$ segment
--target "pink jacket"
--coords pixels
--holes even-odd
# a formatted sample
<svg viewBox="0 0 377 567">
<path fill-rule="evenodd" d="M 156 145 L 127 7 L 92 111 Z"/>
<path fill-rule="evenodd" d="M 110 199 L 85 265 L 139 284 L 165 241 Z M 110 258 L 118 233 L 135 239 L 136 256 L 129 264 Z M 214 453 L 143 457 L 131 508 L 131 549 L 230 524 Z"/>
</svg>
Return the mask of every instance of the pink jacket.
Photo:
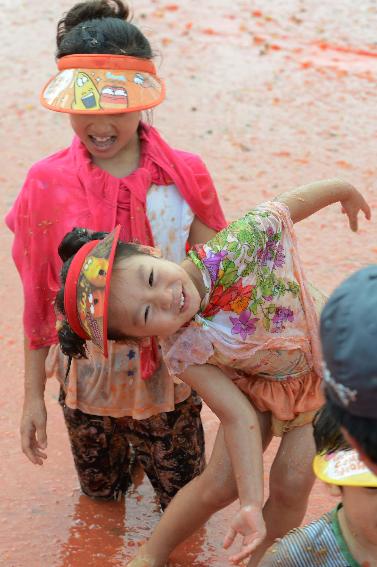
<svg viewBox="0 0 377 567">
<path fill-rule="evenodd" d="M 24 315 L 24 328 L 32 350 L 57 343 L 53 302 L 59 286 L 59 275 L 61 264 L 57 249 L 62 237 L 75 226 L 85 227 L 99 231 L 111 231 L 119 220 L 118 199 L 120 189 L 127 189 L 129 193 L 129 205 L 123 208 L 121 238 L 138 241 L 144 244 L 154 244 L 146 214 L 146 195 L 151 183 L 161 184 L 174 183 L 196 216 L 209 227 L 220 231 L 226 224 L 225 219 L 213 184 L 205 165 L 198 156 L 170 148 L 154 128 L 141 124 L 140 133 L 142 144 L 142 175 L 131 175 L 123 179 L 117 179 L 93 164 L 85 147 L 78 138 L 74 138 L 71 146 L 34 164 L 28 173 L 25 183 L 12 208 L 6 216 L 6 223 L 15 235 L 12 252 L 14 261 L 22 279 L 25 300 Z"/>
</svg>

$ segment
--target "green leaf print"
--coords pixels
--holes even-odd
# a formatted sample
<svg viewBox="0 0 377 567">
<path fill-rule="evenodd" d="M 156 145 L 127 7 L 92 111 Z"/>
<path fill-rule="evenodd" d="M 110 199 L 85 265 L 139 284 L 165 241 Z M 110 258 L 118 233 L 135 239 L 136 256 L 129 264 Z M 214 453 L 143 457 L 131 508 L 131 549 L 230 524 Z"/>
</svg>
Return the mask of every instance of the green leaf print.
<svg viewBox="0 0 377 567">
<path fill-rule="evenodd" d="M 237 241 L 231 241 L 227 246 L 228 251 L 231 252 L 237 252 L 240 247 L 241 249 L 241 246 L 239 242 Z"/>
<path fill-rule="evenodd" d="M 246 268 L 241 272 L 241 277 L 246 277 L 250 275 L 256 269 L 257 263 L 256 261 L 252 261 L 254 262 L 250 262 Z"/>
<path fill-rule="evenodd" d="M 269 274 L 268 276 L 263 277 L 263 279 L 261 279 L 260 288 L 262 296 L 267 297 L 274 295 L 274 284 L 275 284 L 273 275 Z"/>
<path fill-rule="evenodd" d="M 226 260 L 222 262 L 222 268 L 225 272 L 221 279 L 219 280 L 219 284 L 224 286 L 226 288 L 230 287 L 237 279 L 238 277 L 238 269 L 233 261 L 227 260 Z"/>
<path fill-rule="evenodd" d="M 265 317 L 263 319 L 263 324 L 264 328 L 267 332 L 270 331 L 270 326 L 271 322 L 269 318 Z"/>
<path fill-rule="evenodd" d="M 288 290 L 295 296 L 297 296 L 299 294 L 300 290 L 300 285 L 295 282 L 289 281 L 288 284 Z"/>
</svg>

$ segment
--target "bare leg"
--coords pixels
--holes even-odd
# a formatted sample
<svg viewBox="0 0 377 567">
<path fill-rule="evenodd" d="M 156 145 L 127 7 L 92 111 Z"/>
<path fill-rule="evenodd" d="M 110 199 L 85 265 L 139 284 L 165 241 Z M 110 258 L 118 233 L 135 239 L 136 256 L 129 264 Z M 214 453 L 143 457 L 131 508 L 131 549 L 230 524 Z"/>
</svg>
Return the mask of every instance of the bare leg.
<svg viewBox="0 0 377 567">
<path fill-rule="evenodd" d="M 314 481 L 314 474 L 312 468 L 312 463 L 315 453 L 315 447 L 311 424 L 294 429 L 283 436 L 278 452 L 271 468 L 270 479 L 270 495 L 264 507 L 264 516 L 267 528 L 267 534 L 266 538 L 259 548 L 254 552 L 247 567 L 257 567 L 265 552 L 273 543 L 276 538 L 281 538 L 290 530 L 300 525 L 306 512 L 308 500 Z"/>
<path fill-rule="evenodd" d="M 226 447 L 222 427 L 220 426 L 210 460 L 207 467 L 202 474 L 194 479 L 179 491 L 167 508 L 149 540 L 142 548 L 135 559 L 128 563 L 129 567 L 163 567 L 174 549 L 198 529 L 216 512 L 233 502 L 237 497 L 237 491 L 230 460 Z M 267 446 L 271 438 L 269 416 L 261 413 L 260 418 L 263 446 Z"/>
</svg>

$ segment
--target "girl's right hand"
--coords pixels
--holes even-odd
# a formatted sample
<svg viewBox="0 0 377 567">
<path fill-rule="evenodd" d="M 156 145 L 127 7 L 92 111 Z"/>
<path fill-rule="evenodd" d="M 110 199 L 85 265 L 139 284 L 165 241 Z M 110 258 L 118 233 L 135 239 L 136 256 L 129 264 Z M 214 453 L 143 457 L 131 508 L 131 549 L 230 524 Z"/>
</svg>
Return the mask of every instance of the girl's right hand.
<svg viewBox="0 0 377 567">
<path fill-rule="evenodd" d="M 225 537 L 223 546 L 226 550 L 231 546 L 238 534 L 243 536 L 242 547 L 242 551 L 235 555 L 231 556 L 230 560 L 235 563 L 236 563 L 250 556 L 255 549 L 262 543 L 266 536 L 266 528 L 261 508 L 256 506 L 246 505 L 241 508 L 232 521 L 229 529 Z"/>
<path fill-rule="evenodd" d="M 44 460 L 47 459 L 47 455 L 44 451 L 47 447 L 47 436 L 46 431 L 47 419 L 47 415 L 45 403 L 43 397 L 28 401 L 25 399 L 24 404 L 20 427 L 21 441 L 21 446 L 23 452 L 33 464 L 42 465 Z"/>
</svg>

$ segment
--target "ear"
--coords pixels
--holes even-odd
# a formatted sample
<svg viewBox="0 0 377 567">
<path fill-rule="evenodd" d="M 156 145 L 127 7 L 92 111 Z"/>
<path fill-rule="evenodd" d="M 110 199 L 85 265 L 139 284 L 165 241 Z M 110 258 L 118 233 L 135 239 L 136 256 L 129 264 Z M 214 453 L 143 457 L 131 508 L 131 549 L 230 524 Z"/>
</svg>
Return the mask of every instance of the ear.
<svg viewBox="0 0 377 567">
<path fill-rule="evenodd" d="M 140 252 L 157 258 L 161 258 L 162 257 L 162 253 L 160 249 L 155 247 L 145 245 L 137 244 L 138 248 Z"/>
<path fill-rule="evenodd" d="M 360 460 L 377 476 L 377 463 L 373 462 L 365 453 L 355 438 L 351 435 L 349 433 L 345 428 L 341 427 L 341 431 L 344 437 L 351 447 L 355 449 L 358 453 Z"/>
<path fill-rule="evenodd" d="M 342 492 L 340 486 L 332 484 L 326 483 L 324 483 L 326 487 L 327 491 L 332 497 L 341 498 Z"/>
</svg>

